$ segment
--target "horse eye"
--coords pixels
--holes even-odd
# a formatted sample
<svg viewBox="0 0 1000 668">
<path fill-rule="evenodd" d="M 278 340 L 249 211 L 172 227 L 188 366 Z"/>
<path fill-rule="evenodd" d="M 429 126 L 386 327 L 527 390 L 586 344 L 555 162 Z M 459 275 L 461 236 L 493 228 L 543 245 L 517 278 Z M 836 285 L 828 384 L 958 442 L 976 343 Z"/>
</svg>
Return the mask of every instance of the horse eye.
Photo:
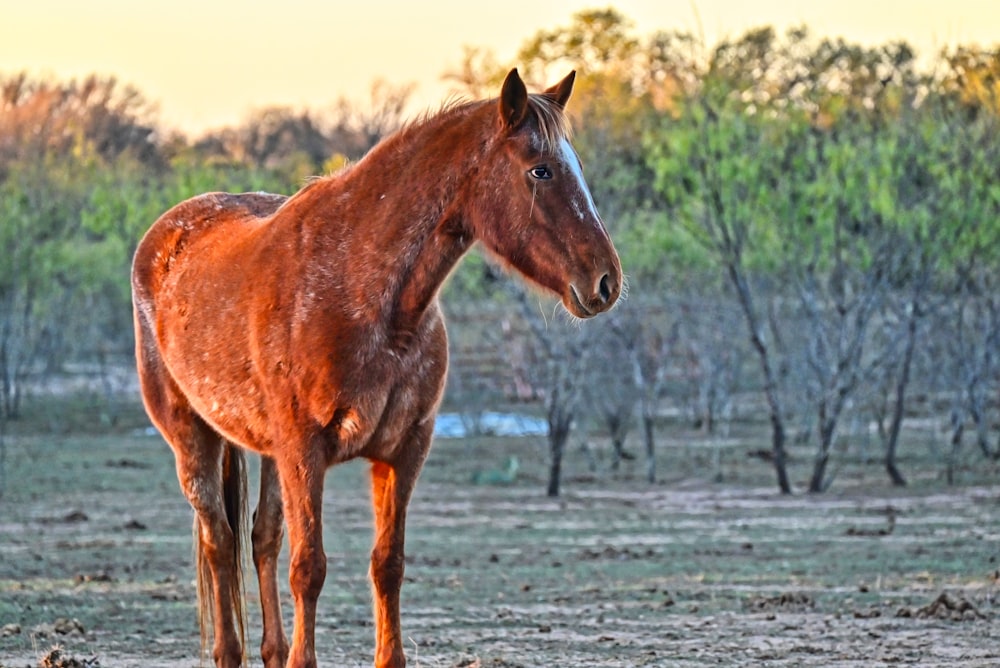
<svg viewBox="0 0 1000 668">
<path fill-rule="evenodd" d="M 534 178 L 538 180 L 546 180 L 551 179 L 553 175 L 549 168 L 545 165 L 539 165 L 529 169 L 529 174 Z"/>
</svg>

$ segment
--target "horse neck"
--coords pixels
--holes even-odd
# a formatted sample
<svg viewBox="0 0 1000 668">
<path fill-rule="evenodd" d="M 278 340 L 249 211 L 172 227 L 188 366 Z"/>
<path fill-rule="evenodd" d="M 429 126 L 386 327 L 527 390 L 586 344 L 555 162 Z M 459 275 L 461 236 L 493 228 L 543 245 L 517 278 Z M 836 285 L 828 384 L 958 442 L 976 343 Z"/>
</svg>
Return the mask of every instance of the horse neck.
<svg viewBox="0 0 1000 668">
<path fill-rule="evenodd" d="M 451 111 L 457 118 L 436 118 L 407 129 L 384 142 L 342 176 L 323 181 L 312 195 L 313 204 L 319 211 L 318 220 L 328 238 L 330 252 L 319 258 L 341 275 L 340 281 L 357 282 L 347 289 L 366 302 L 355 307 L 379 312 L 388 326 L 408 335 L 416 330 L 449 272 L 473 243 L 464 222 L 468 215 L 468 178 L 482 156 L 461 146 L 483 146 L 483 142 L 468 141 L 467 134 L 476 123 L 470 114 Z"/>
</svg>

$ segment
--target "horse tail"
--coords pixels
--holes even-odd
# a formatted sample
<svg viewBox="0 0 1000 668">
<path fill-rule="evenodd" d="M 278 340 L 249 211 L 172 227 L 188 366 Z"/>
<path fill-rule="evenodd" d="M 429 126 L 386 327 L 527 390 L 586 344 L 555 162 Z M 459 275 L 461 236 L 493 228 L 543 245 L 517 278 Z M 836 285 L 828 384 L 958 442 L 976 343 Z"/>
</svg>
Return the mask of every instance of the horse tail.
<svg viewBox="0 0 1000 668">
<path fill-rule="evenodd" d="M 230 565 L 231 574 L 229 595 L 232 602 L 232 609 L 241 647 L 246 658 L 246 639 L 247 615 L 244 576 L 249 540 L 248 502 L 247 497 L 247 465 L 245 455 L 239 447 L 226 442 L 223 460 L 223 499 L 227 521 L 233 537 Z M 214 606 L 215 600 L 211 571 L 201 537 L 200 522 L 196 514 L 194 521 L 194 540 L 197 577 L 198 614 L 203 655 L 207 648 L 214 621 Z"/>
</svg>

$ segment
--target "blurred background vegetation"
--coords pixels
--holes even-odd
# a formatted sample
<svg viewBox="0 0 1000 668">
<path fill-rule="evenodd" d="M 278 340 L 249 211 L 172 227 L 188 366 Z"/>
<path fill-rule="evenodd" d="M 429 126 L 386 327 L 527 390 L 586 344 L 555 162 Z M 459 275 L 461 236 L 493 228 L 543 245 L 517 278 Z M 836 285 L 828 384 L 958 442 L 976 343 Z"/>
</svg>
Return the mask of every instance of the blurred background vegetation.
<svg viewBox="0 0 1000 668">
<path fill-rule="evenodd" d="M 656 432 L 671 415 L 713 434 L 726 433 L 734 420 L 765 418 L 770 437 L 761 454 L 773 462 L 777 487 L 791 493 L 785 458 L 790 444 L 807 445 L 812 460 L 808 491 L 822 492 L 835 480 L 839 462 L 851 456 L 882 467 L 895 486 L 908 481 L 899 462 L 903 421 L 931 420 L 940 466 L 950 482 L 959 463 L 1000 461 L 1000 47 L 963 46 L 920 58 L 905 42 L 869 47 L 812 34 L 804 27 L 780 35 L 767 26 L 710 46 L 695 35 L 673 32 L 640 33 L 628 18 L 611 9 L 584 12 L 526 39 L 514 63 L 501 63 L 489 52 L 469 47 L 457 68 L 442 75 L 469 98 L 494 95 L 505 72 L 515 64 L 537 90 L 575 68 L 580 74 L 571 107 L 578 151 L 631 283 L 628 299 L 610 315 L 579 327 L 554 318 L 476 254 L 464 261 L 444 291 L 453 340 L 453 368 L 445 407 L 474 418 L 492 406 L 518 404 L 549 419 L 549 494 L 558 494 L 561 458 L 573 428 L 606 436 L 609 455 L 600 465 L 615 470 L 637 439 L 649 481 L 656 480 Z M 375 82 L 368 98 L 322 111 L 281 108 L 259 109 L 241 125 L 190 138 L 159 124 L 154 107 L 137 88 L 99 75 L 69 82 L 37 79 L 23 73 L 0 73 L 0 429 L 71 378 L 86 377 L 107 401 L 132 391 L 129 265 L 136 243 L 159 214 L 184 198 L 210 190 L 295 192 L 308 176 L 335 170 L 357 158 L 404 122 L 411 89 Z"/>
</svg>

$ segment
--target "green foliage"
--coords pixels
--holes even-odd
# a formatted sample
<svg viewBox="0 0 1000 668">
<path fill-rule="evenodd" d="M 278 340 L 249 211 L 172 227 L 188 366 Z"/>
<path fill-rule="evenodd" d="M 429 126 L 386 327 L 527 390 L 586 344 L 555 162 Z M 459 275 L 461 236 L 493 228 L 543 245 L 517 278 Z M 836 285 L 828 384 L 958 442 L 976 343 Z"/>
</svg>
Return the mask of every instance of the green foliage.
<svg viewBox="0 0 1000 668">
<path fill-rule="evenodd" d="M 481 248 L 477 247 L 464 258 L 449 277 L 442 289 L 446 302 L 460 304 L 503 301 L 509 297 L 509 291 L 505 285 L 506 280 L 503 276 L 503 271 L 494 260 L 488 259 Z"/>
<path fill-rule="evenodd" d="M 490 54 L 469 48 L 462 71 L 449 76 L 477 96 L 494 94 L 498 77 L 514 64 L 539 84 L 550 83 L 572 67 L 581 71 L 569 109 L 578 129 L 575 141 L 596 200 L 621 253 L 633 290 L 656 291 L 721 274 L 726 262 L 736 260 L 753 273 L 778 279 L 808 272 L 826 278 L 847 267 L 860 272 L 883 263 L 898 286 L 924 271 L 943 289 L 974 270 L 993 276 L 1000 265 L 1000 136 L 997 51 L 962 47 L 941 55 L 934 77 L 916 72 L 914 52 L 903 42 L 867 48 L 838 39 L 816 39 L 803 27 L 780 35 L 765 26 L 709 48 L 690 35 L 666 32 L 644 36 L 616 9 L 580 11 L 562 28 L 540 31 L 527 39 L 513 64 L 501 64 Z M 128 274 L 132 252 L 147 227 L 171 205 L 207 190 L 295 192 L 308 174 L 341 167 L 398 124 L 406 91 L 372 90 L 372 113 L 359 113 L 345 104 L 333 122 L 286 109 L 263 110 L 243 127 L 224 130 L 194 142 L 158 131 L 146 103 L 134 89 L 96 78 L 60 85 L 19 76 L 0 78 L 0 314 L 0 376 L 8 378 L 48 355 L 57 361 L 103 344 L 129 348 L 131 335 Z M 458 269 L 446 288 L 451 297 L 474 300 L 499 298 L 493 269 L 475 253 Z"/>
<path fill-rule="evenodd" d="M 821 70 L 796 74 L 795 95 L 774 98 L 767 92 L 790 87 L 774 80 L 775 59 L 793 50 L 776 44 L 770 31 L 756 31 L 737 44 L 720 45 L 700 88 L 678 99 L 673 114 L 662 117 L 659 129 L 645 135 L 646 157 L 655 176 L 654 185 L 672 228 L 708 250 L 722 263 L 735 259 L 751 270 L 773 273 L 805 264 L 811 272 L 828 273 L 844 261 L 863 271 L 891 244 L 932 259 L 940 272 L 960 265 L 973 252 L 990 255 L 998 234 L 996 197 L 997 119 L 993 114 L 964 118 L 945 96 L 928 95 L 917 105 L 916 81 L 908 68 L 913 55 L 902 46 L 866 51 L 825 41 L 798 59 Z M 835 67 L 849 69 L 844 77 L 852 96 L 827 87 L 824 76 Z M 883 68 L 882 89 L 873 91 L 870 73 Z M 812 89 L 801 90 L 804 81 L 812 80 Z M 792 46 L 803 48 L 798 34 Z"/>
<path fill-rule="evenodd" d="M 18 413 L 23 378 L 36 370 L 58 370 L 66 360 L 104 359 L 109 351 L 122 352 L 130 350 L 132 333 L 129 275 L 132 254 L 143 233 L 164 210 L 187 197 L 211 190 L 291 190 L 297 187 L 286 174 L 232 161 L 203 159 L 185 149 L 169 160 L 166 149 L 149 143 L 150 130 L 138 122 L 141 99 L 129 88 L 119 101 L 114 83 L 89 79 L 80 86 L 30 82 L 22 77 L 4 81 L 0 121 L 0 241 L 4 251 L 0 261 L 0 418 Z M 79 97 L 76 105 L 62 102 Z"/>
<path fill-rule="evenodd" d="M 584 10 L 573 15 L 571 25 L 548 31 L 542 30 L 526 41 L 518 53 L 517 60 L 523 67 L 526 75 L 541 85 L 553 77 L 551 70 L 553 65 L 579 68 L 587 77 L 614 69 L 624 74 L 635 62 L 640 52 L 640 41 L 631 33 L 632 23 L 616 9 L 608 8 L 601 10 Z"/>
</svg>

